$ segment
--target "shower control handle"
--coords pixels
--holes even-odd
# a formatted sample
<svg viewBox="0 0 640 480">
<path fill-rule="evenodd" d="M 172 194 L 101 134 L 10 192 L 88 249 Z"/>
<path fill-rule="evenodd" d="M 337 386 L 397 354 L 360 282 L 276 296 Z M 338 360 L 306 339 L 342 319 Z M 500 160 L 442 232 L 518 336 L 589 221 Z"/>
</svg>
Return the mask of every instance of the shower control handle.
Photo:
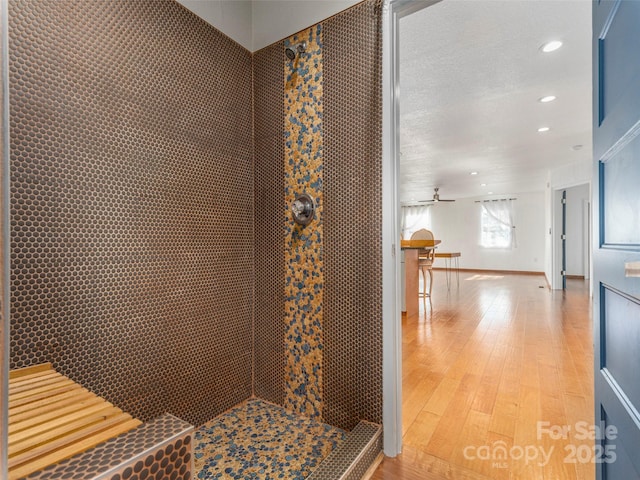
<svg viewBox="0 0 640 480">
<path fill-rule="evenodd" d="M 301 225 L 308 225 L 313 220 L 315 212 L 315 206 L 312 198 L 307 194 L 299 194 L 292 204 L 291 209 L 294 221 Z"/>
</svg>

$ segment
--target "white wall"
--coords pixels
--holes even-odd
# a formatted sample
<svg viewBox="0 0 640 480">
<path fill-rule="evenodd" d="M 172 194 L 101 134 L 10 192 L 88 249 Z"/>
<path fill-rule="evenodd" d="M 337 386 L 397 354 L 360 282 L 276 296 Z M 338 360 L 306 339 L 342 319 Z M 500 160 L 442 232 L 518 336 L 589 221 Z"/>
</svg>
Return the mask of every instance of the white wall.
<svg viewBox="0 0 640 480">
<path fill-rule="evenodd" d="M 460 268 L 497 270 L 532 271 L 540 272 L 544 271 L 545 239 L 545 196 L 543 192 L 514 195 L 508 198 L 518 198 L 514 203 L 514 213 L 516 229 L 517 247 L 513 249 L 492 249 L 484 248 L 479 245 L 480 235 L 480 204 L 471 199 L 461 199 L 451 203 L 439 203 L 432 207 L 432 230 L 436 238 L 443 240 L 438 250 L 444 252 L 461 251 Z M 438 260 L 435 266 L 443 266 L 442 260 Z"/>
<path fill-rule="evenodd" d="M 589 158 L 587 161 L 575 162 L 565 166 L 559 167 L 550 171 L 550 185 L 552 189 L 562 188 L 566 188 L 587 183 L 591 183 L 593 166 L 591 161 Z"/>
<path fill-rule="evenodd" d="M 300 31 L 352 6 L 362 0 L 181 0 L 177 1 L 250 51 L 256 51 Z"/>
</svg>

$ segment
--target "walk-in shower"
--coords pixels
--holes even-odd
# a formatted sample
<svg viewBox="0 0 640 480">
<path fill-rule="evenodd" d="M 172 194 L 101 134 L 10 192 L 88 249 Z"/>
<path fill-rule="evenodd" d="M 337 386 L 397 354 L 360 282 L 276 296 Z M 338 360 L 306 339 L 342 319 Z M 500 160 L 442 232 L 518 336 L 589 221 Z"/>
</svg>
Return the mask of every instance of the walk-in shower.
<svg viewBox="0 0 640 480">
<path fill-rule="evenodd" d="M 148 469 L 156 478 L 218 478 L 312 480 L 359 479 L 381 451 L 382 393 L 381 233 L 381 57 L 378 0 L 370 0 L 252 53 L 173 0 L 103 0 L 96 2 L 9 0 L 10 137 L 11 277 L 10 394 L 8 456 L 12 468 L 7 480 L 24 478 L 27 466 L 39 480 L 75 476 L 88 465 L 94 470 L 82 478 L 142 478 Z M 59 447 L 63 423 L 70 444 L 86 450 L 76 453 Z M 345 54 L 344 47 L 357 37 L 358 58 Z M 43 406 L 38 395 L 45 391 L 55 404 Z M 132 428 L 114 437 L 115 422 Z M 48 416 L 34 429 L 35 412 Z M 296 199 L 297 220 L 290 210 Z M 35 377 L 44 383 L 33 389 Z"/>
</svg>

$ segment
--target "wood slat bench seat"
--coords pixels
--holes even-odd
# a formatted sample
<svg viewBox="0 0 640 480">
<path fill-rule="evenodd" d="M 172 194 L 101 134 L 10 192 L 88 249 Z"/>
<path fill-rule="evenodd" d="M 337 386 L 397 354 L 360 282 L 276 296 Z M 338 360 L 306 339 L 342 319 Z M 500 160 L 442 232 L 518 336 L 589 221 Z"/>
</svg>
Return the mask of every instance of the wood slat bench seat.
<svg viewBox="0 0 640 480">
<path fill-rule="evenodd" d="M 20 479 L 47 466 L 77 454 L 136 427 L 142 423 L 53 369 L 50 363 L 10 371 L 9 388 L 9 423 L 8 450 L 9 480 Z"/>
</svg>

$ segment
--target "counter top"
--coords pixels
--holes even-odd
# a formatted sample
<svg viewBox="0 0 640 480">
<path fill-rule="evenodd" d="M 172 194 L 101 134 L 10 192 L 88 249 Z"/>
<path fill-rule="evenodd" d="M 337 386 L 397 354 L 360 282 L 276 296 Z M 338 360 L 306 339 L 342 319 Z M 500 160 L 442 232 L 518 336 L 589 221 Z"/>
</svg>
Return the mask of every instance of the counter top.
<svg viewBox="0 0 640 480">
<path fill-rule="evenodd" d="M 401 240 L 401 249 L 421 249 L 432 248 L 440 244 L 442 240 Z"/>
</svg>

